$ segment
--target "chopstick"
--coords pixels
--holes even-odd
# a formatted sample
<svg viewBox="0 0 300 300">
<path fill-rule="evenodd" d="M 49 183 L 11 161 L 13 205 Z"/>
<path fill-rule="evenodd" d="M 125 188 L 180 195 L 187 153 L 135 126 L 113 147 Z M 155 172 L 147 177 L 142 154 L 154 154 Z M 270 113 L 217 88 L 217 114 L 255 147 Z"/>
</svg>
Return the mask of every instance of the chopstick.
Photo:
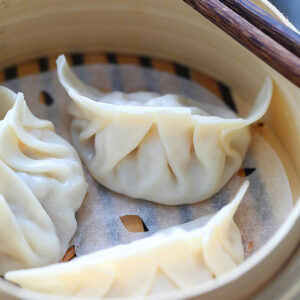
<svg viewBox="0 0 300 300">
<path fill-rule="evenodd" d="M 229 7 L 238 14 L 243 17 L 252 24 L 273 39 L 283 46 L 288 50 L 296 55 L 300 58 L 300 35 L 288 27 L 284 25 L 278 21 L 271 15 L 259 7 L 248 0 L 219 0 L 224 4 Z"/>
<path fill-rule="evenodd" d="M 207 18 L 254 54 L 276 70 L 300 88 L 300 60 L 297 56 L 266 34 L 252 24 L 230 8 L 218 0 L 182 0 L 184 1 Z M 234 8 L 238 11 L 240 9 Z M 248 10 L 245 7 L 244 10 Z"/>
</svg>

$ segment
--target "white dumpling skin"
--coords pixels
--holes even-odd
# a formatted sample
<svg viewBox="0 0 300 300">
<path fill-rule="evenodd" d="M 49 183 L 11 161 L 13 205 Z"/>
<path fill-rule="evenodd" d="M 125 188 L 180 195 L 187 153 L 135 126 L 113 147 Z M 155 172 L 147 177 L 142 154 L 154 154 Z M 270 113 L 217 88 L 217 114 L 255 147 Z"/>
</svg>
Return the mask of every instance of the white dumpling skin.
<svg viewBox="0 0 300 300">
<path fill-rule="evenodd" d="M 100 183 L 112 190 L 135 198 L 139 198 L 169 205 L 174 205 L 198 202 L 207 199 L 220 190 L 227 182 L 240 168 L 251 139 L 249 125 L 259 119 L 266 111 L 269 105 L 272 93 L 272 82 L 268 77 L 252 111 L 246 119 L 238 118 L 227 119 L 209 115 L 198 106 L 197 102 L 180 96 L 169 94 L 163 96 L 155 93 L 139 92 L 128 94 L 120 92 L 102 93 L 80 81 L 71 70 L 64 56 L 60 56 L 57 61 L 58 77 L 61 83 L 73 101 L 70 108 L 73 118 L 71 131 L 73 143 L 93 177 Z"/>
<path fill-rule="evenodd" d="M 75 213 L 83 201 L 87 188 L 81 164 L 77 154 L 70 144 L 56 134 L 52 122 L 38 119 L 28 109 L 22 93 L 17 94 L 4 87 L 0 87 L 0 221 L 0 275 L 10 270 L 36 267 L 60 261 L 68 248 L 69 243 L 77 228 Z"/>
<path fill-rule="evenodd" d="M 155 295 L 171 291 L 181 291 L 208 281 L 229 272 L 243 261 L 244 255 L 241 234 L 234 221 L 233 217 L 250 183 L 246 181 L 241 187 L 233 201 L 225 206 L 202 227 L 187 231 L 177 226 L 165 232 L 159 232 L 150 237 L 127 244 L 103 250 L 71 260 L 72 261 L 34 269 L 14 271 L 5 274 L 6 279 L 26 289 L 61 296 L 81 296 L 87 298 L 99 299 L 103 297 L 139 297 L 149 295 Z"/>
</svg>

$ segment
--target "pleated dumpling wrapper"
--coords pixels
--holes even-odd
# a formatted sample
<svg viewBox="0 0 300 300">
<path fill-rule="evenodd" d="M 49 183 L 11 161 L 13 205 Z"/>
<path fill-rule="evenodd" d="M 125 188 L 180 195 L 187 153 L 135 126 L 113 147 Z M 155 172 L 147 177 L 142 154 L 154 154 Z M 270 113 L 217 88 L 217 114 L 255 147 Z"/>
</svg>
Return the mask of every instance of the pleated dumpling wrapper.
<svg viewBox="0 0 300 300">
<path fill-rule="evenodd" d="M 120 92 L 102 93 L 80 81 L 71 70 L 64 56 L 60 56 L 57 61 L 58 73 L 59 80 L 69 95 L 73 99 L 70 111 L 73 117 L 71 132 L 73 143 L 93 177 L 99 182 L 112 190 L 135 198 L 139 198 L 169 205 L 192 203 L 207 199 L 221 189 L 232 176 L 240 168 L 251 139 L 249 125 L 262 117 L 265 113 L 269 105 L 272 93 L 272 81 L 267 78 L 247 119 L 237 118 L 223 118 L 209 115 L 199 107 L 196 101 L 170 94 L 162 96 L 158 94 L 147 92 L 139 92 L 128 94 Z"/>
<path fill-rule="evenodd" d="M 240 188 L 233 201 L 225 206 L 211 218 L 204 226 L 188 231 L 178 226 L 157 233 L 150 237 L 127 244 L 99 251 L 88 255 L 73 259 L 72 261 L 34 269 L 12 271 L 5 274 L 5 279 L 18 284 L 23 288 L 40 292 L 64 296 L 68 295 L 98 299 L 102 297 L 125 297 L 151 295 L 171 291 L 179 291 L 205 282 L 221 275 L 233 269 L 243 261 L 244 255 L 240 232 L 233 219 L 238 206 L 247 190 L 249 184 L 246 180 Z"/>
<path fill-rule="evenodd" d="M 4 87 L 0 87 L 0 275 L 10 270 L 36 267 L 60 261 L 68 248 L 70 240 L 73 236 L 77 227 L 75 212 L 80 206 L 86 193 L 87 187 L 79 158 L 72 146 L 56 134 L 52 122 L 36 118 L 30 111 L 27 106 L 22 93 L 17 94 Z"/>
</svg>

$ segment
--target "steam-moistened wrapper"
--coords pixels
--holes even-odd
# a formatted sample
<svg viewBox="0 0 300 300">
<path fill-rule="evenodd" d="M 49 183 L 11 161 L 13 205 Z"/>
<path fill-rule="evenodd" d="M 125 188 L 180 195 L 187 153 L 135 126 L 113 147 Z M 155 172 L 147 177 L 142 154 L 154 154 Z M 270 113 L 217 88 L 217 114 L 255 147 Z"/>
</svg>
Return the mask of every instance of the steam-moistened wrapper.
<svg viewBox="0 0 300 300">
<path fill-rule="evenodd" d="M 114 192 L 97 183 L 90 175 L 88 171 L 84 169 L 89 186 L 88 193 L 81 207 L 76 214 L 78 227 L 72 242 L 75 246 L 77 257 L 150 236 L 162 229 L 165 237 L 171 232 L 167 228 L 176 225 L 178 230 L 186 233 L 205 224 L 225 205 L 231 201 L 246 177 L 250 181 L 250 186 L 234 217 L 235 222 L 240 231 L 246 259 L 268 242 L 285 220 L 293 208 L 292 194 L 284 167 L 281 161 L 280 146 L 267 123 L 263 119 L 260 127 L 256 125 L 251 128 L 252 136 L 250 146 L 240 169 L 219 192 L 206 201 L 187 205 L 169 206 L 128 197 Z M 208 114 L 232 119 L 234 115 L 220 97 L 207 90 L 206 86 L 174 75 L 148 68 L 123 64 L 89 64 L 72 68 L 80 78 L 99 89 L 108 92 L 119 90 L 129 93 L 142 90 L 160 94 L 172 93 L 182 95 L 186 98 L 195 99 Z M 16 91 L 21 91 L 25 93 L 30 108 L 36 116 L 51 120 L 55 125 L 56 131 L 67 140 L 71 140 L 70 131 L 71 117 L 67 111 L 71 100 L 58 81 L 56 71 L 54 70 L 6 81 L 5 85 Z M 123 217 L 140 217 L 145 227 L 139 225 L 140 230 L 145 232 L 131 232 L 123 222 Z M 237 95 L 233 89 L 233 95 L 236 108 L 240 115 L 246 115 L 249 111 L 249 107 L 243 100 L 242 95 Z M 159 272 L 156 276 L 159 284 L 155 285 L 159 291 L 163 291 L 161 285 L 174 287 L 172 282 Z M 214 86 L 219 87 L 215 81 L 210 80 Z M 47 95 L 47 103 L 41 96 Z M 88 61 L 88 55 L 84 56 L 84 61 Z M 90 276 L 86 280 L 91 280 L 96 276 Z M 73 273 L 72 282 L 77 274 Z M 151 293 L 156 293 L 154 288 Z M 194 76 L 193 70 L 190 75 Z"/>
<path fill-rule="evenodd" d="M 0 221 L 0 275 L 10 270 L 42 266 L 59 261 L 63 257 L 76 230 L 77 226 L 74 212 L 80 207 L 87 189 L 81 164 L 75 151 L 70 144 L 56 134 L 52 123 L 35 117 L 27 107 L 23 94 L 17 94 L 4 87 L 0 87 Z"/>
<path fill-rule="evenodd" d="M 120 92 L 102 93 L 88 86 L 78 79 L 69 67 L 64 56 L 60 56 L 57 61 L 58 74 L 59 80 L 74 102 L 71 108 L 73 119 L 71 132 L 74 144 L 92 175 L 100 183 L 112 190 L 135 198 L 139 198 L 170 205 L 199 202 L 208 198 L 219 191 L 240 168 L 251 140 L 249 125 L 261 118 L 265 113 L 269 105 L 272 94 L 272 81 L 267 78 L 248 117 L 244 119 L 236 117 L 232 114 L 224 118 L 218 116 L 210 115 L 199 103 L 180 96 L 169 94 L 163 96 L 157 93 L 139 92 L 128 94 Z"/>
<path fill-rule="evenodd" d="M 176 227 L 167 231 L 158 233 L 148 238 L 125 245 L 118 246 L 81 257 L 70 262 L 29 270 L 12 271 L 5 274 L 5 278 L 27 289 L 57 295 L 69 295 L 95 298 L 103 296 L 116 297 L 144 296 L 169 291 L 176 291 L 193 286 L 219 276 L 231 270 L 243 261 L 244 254 L 240 231 L 234 222 L 233 217 L 250 183 L 246 181 L 241 187 L 233 201 L 221 209 L 205 226 L 189 231 Z"/>
</svg>

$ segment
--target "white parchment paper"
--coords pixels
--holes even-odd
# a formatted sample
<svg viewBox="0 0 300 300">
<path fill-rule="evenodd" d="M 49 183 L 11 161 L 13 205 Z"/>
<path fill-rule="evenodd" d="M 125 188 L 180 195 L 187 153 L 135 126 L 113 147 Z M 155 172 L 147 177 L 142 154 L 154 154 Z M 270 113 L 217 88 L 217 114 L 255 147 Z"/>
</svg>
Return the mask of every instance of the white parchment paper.
<svg viewBox="0 0 300 300">
<path fill-rule="evenodd" d="M 165 206 L 142 200 L 130 198 L 113 192 L 95 182 L 85 168 L 86 177 L 89 184 L 88 194 L 77 214 L 78 228 L 73 240 L 77 255 L 83 255 L 101 249 L 128 242 L 148 236 L 159 230 L 172 226 L 192 222 L 187 226 L 194 227 L 204 223 L 215 213 L 232 199 L 240 184 L 247 178 L 250 182 L 250 187 L 235 216 L 235 220 L 242 233 L 246 257 L 261 247 L 270 238 L 283 222 L 293 207 L 292 195 L 284 169 L 277 154 L 271 147 L 256 131 L 252 129 L 253 133 L 251 145 L 242 167 L 254 171 L 249 175 L 244 177 L 241 172 L 232 178 L 228 184 L 218 193 L 210 199 L 193 205 Z M 228 109 L 224 103 L 209 91 L 194 82 L 166 73 L 137 66 L 97 64 L 75 67 L 75 71 L 81 79 L 105 92 L 116 90 L 128 92 L 144 90 L 166 93 L 178 93 L 201 102 L 209 114 L 224 114 Z M 4 85 L 14 90 L 23 92 L 30 108 L 36 116 L 50 120 L 54 123 L 58 133 L 71 142 L 69 129 L 71 119 L 67 111 L 70 100 L 57 80 L 56 70 L 24 77 L 6 82 Z M 148 232 L 129 232 L 121 222 L 120 217 L 125 215 L 137 215 L 141 218 L 148 229 Z M 47 106 L 39 100 L 42 91 L 46 91 L 53 98 L 53 104 Z"/>
</svg>

